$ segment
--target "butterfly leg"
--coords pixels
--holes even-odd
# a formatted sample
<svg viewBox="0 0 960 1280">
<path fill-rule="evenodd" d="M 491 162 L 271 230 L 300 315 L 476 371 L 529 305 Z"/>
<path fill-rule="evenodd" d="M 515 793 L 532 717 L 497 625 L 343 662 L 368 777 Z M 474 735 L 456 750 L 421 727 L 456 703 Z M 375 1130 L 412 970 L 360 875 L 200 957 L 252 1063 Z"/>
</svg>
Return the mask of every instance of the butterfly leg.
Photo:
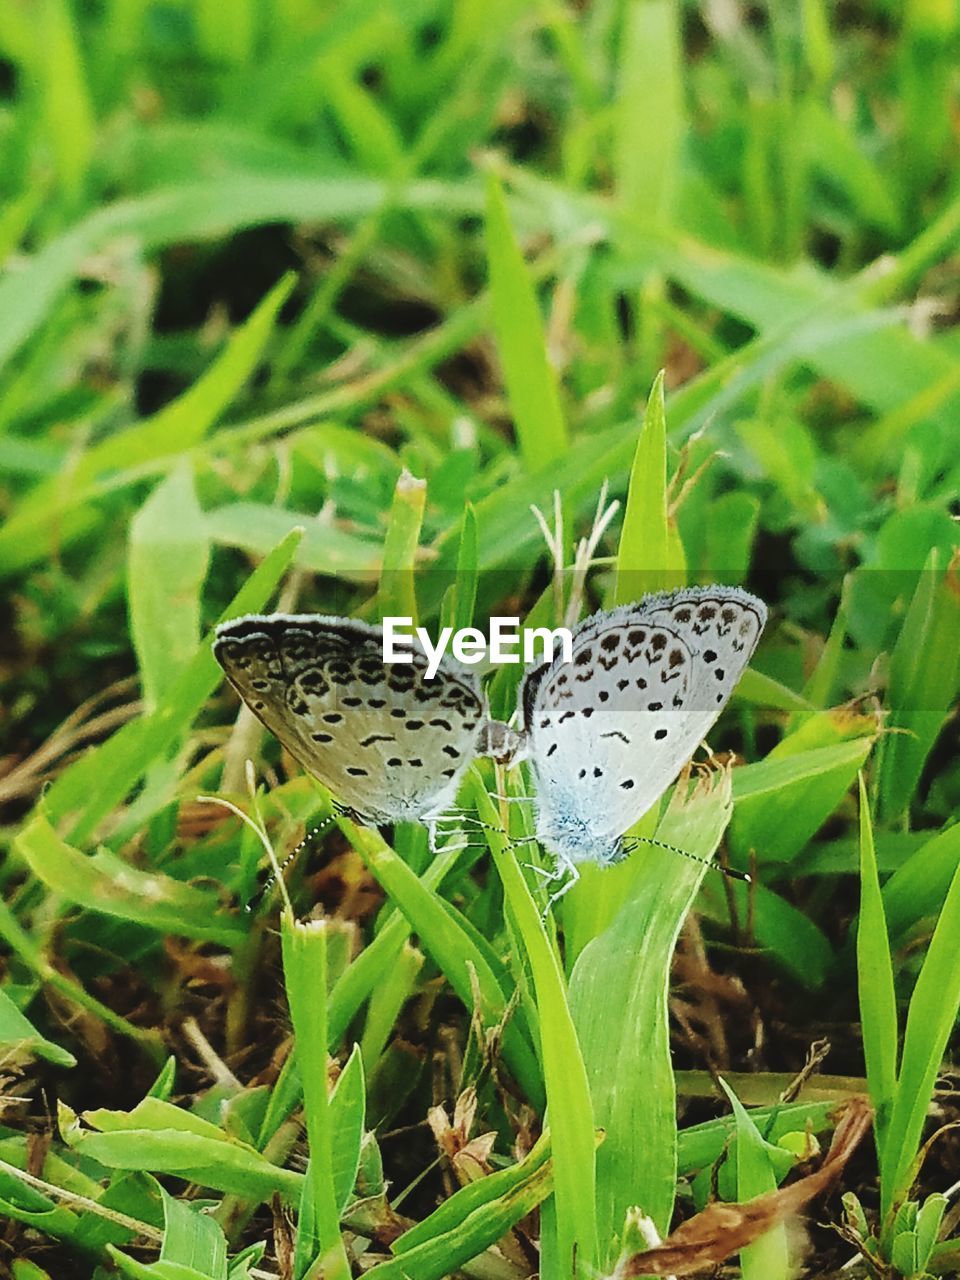
<svg viewBox="0 0 960 1280">
<path fill-rule="evenodd" d="M 559 878 L 566 873 L 569 877 L 563 885 L 550 895 L 543 913 L 545 917 L 550 908 L 571 889 L 579 880 L 580 874 L 576 864 L 570 863 L 565 866 L 559 866 L 555 878 Z"/>
</svg>

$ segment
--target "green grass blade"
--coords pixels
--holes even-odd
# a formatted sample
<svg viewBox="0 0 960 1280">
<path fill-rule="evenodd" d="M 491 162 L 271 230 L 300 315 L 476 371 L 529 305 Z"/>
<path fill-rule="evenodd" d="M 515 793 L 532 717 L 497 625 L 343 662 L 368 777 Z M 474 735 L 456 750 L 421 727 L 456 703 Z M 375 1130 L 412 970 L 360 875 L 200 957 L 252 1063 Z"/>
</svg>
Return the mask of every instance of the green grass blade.
<svg viewBox="0 0 960 1280">
<path fill-rule="evenodd" d="M 335 1198 L 338 1210 L 341 1214 L 352 1197 L 359 1167 L 365 1120 L 365 1083 L 362 1057 L 358 1046 L 354 1045 L 354 1049 L 340 1075 L 330 1096 L 330 1119 L 332 1134 L 331 1161 Z"/>
<path fill-rule="evenodd" d="M 866 1072 L 875 1113 L 875 1125 L 878 1152 L 884 1151 L 887 1128 L 897 1086 L 898 1022 L 893 969 L 885 911 L 879 880 L 871 819 L 865 781 L 861 773 L 859 779 L 860 827 L 859 835 L 861 898 L 856 943 L 859 1002 Z"/>
<path fill-rule="evenodd" d="M 0 1053 L 5 1061 L 13 1063 L 23 1059 L 42 1058 L 57 1066 L 70 1068 L 76 1066 L 76 1059 L 69 1051 L 50 1041 L 35 1028 L 5 990 L 0 987 Z"/>
<path fill-rule="evenodd" d="M 303 1092 L 309 1155 L 307 1175 L 315 1236 L 310 1241 L 299 1239 L 295 1264 L 296 1280 L 322 1276 L 330 1280 L 350 1280 L 351 1272 L 339 1226 L 339 1206 L 334 1182 L 333 1159 L 333 1137 L 328 1089 L 326 1006 L 327 978 L 326 921 L 298 922 L 285 911 L 280 919 L 284 977 L 296 1041 Z"/>
<path fill-rule="evenodd" d="M 95 143 L 95 124 L 78 35 L 68 0 L 43 0 L 36 8 L 34 21 L 36 38 L 34 71 L 41 83 L 40 93 L 50 145 L 61 184 L 71 204 L 79 199 L 87 183 L 89 166 Z"/>
<path fill-rule="evenodd" d="M 520 1164 L 487 1176 L 459 1190 L 426 1219 L 395 1242 L 396 1258 L 378 1264 L 365 1274 L 378 1280 L 441 1280 L 457 1272 L 462 1265 L 492 1246 L 550 1194 L 554 1172 L 545 1140 L 541 1140 Z"/>
<path fill-rule="evenodd" d="M 960 934 L 960 873 L 959 869 L 954 876 L 935 929 L 909 1005 L 896 1093 L 881 1159 L 881 1208 L 883 1217 L 908 1194 L 913 1178 L 913 1168 L 937 1075 L 960 1008 L 960 949 L 955 942 Z"/>
<path fill-rule="evenodd" d="M 303 1175 L 275 1166 L 248 1145 L 230 1138 L 222 1131 L 183 1110 L 149 1097 L 130 1112 L 93 1111 L 85 1113 L 85 1119 L 97 1129 L 81 1129 L 79 1120 L 66 1108 L 61 1107 L 60 1132 L 67 1144 L 80 1154 L 92 1158 L 108 1168 L 171 1174 L 216 1190 L 242 1195 L 260 1203 L 278 1192 L 295 1196 L 301 1192 Z"/>
<path fill-rule="evenodd" d="M 395 616 L 412 618 L 413 626 L 417 625 L 418 615 L 414 579 L 414 570 L 427 493 L 426 483 L 404 470 L 397 482 L 384 543 L 377 607 L 379 617 Z"/>
<path fill-rule="evenodd" d="M 332 576 L 363 585 L 375 580 L 381 569 L 382 547 L 380 541 L 317 521 L 314 516 L 280 506 L 254 502 L 238 501 L 205 512 L 206 531 L 213 543 L 239 549 L 254 557 L 264 557 L 294 526 L 303 525 L 303 535 L 294 559 L 296 566 L 308 572 Z"/>
<path fill-rule="evenodd" d="M 960 863 L 960 823 L 954 823 L 930 838 L 905 861 L 883 885 L 883 898 L 890 936 L 896 944 L 918 920 L 939 913 L 954 875 Z"/>
<path fill-rule="evenodd" d="M 201 627 L 201 594 L 209 563 L 209 546 L 202 511 L 197 500 L 190 468 L 184 463 L 157 486 L 131 522 L 128 545 L 127 586 L 131 634 L 137 654 L 145 705 L 152 710 L 180 670 L 195 652 Z"/>
<path fill-rule="evenodd" d="M 175 1198 L 161 1188 L 164 1213 L 164 1237 L 160 1254 L 161 1261 L 191 1268 L 211 1280 L 227 1280 L 227 1242 L 220 1225 L 203 1210 Z"/>
<path fill-rule="evenodd" d="M 944 573 L 940 568 L 937 548 L 932 548 L 916 587 L 891 658 L 889 700 L 893 712 L 886 728 L 906 731 L 886 733 L 882 742 L 877 782 L 880 810 L 885 821 L 900 815 L 913 799 L 925 761 L 942 729 L 960 683 L 960 545 Z"/>
<path fill-rule="evenodd" d="M 246 930 L 242 922 L 225 917 L 218 918 L 220 905 L 216 894 L 151 871 L 144 871 L 131 865 L 105 848 L 88 857 L 60 839 L 45 817 L 37 816 L 29 823 L 16 840 L 16 847 L 33 873 L 51 889 L 83 907 L 137 923 L 160 932 L 235 946 L 245 937 Z"/>
<path fill-rule="evenodd" d="M 569 983 L 571 1008 L 584 1056 L 597 1123 L 607 1134 L 597 1154 L 597 1208 L 600 1236 L 606 1250 L 622 1229 L 629 1206 L 639 1203 L 664 1235 L 669 1225 L 675 1196 L 677 1151 L 676 1096 L 667 1022 L 667 991 L 673 952 L 679 930 L 708 867 L 654 845 L 633 854 L 642 864 L 630 895 L 612 924 L 582 950 Z M 704 858 L 711 858 L 731 817 L 731 776 L 726 772 L 693 788 L 681 781 L 657 831 L 657 838 Z"/>
<path fill-rule="evenodd" d="M 522 940 L 533 979 L 540 1027 L 540 1045 L 549 1121 L 553 1140 L 557 1243 L 556 1256 L 561 1275 L 568 1277 L 576 1259 L 576 1272 L 590 1273 L 598 1258 L 596 1201 L 595 1127 L 588 1079 L 557 956 L 549 941 L 540 914 L 507 840 L 500 834 L 499 817 L 478 775 L 474 774 L 474 795 L 479 816 L 489 825 L 486 836 L 518 934 Z"/>
<path fill-rule="evenodd" d="M 832 716 L 830 712 L 809 718 L 795 733 L 781 740 L 762 762 L 736 770 L 734 777 L 735 814 L 731 829 L 732 846 L 745 859 L 753 849 L 760 861 L 791 861 L 842 802 L 873 747 L 876 737 L 876 721 L 871 717 Z"/>
<path fill-rule="evenodd" d="M 453 627 L 455 632 L 473 625 L 479 577 L 478 570 L 477 524 L 475 511 L 471 503 L 466 503 L 461 526 L 456 568 L 452 583 L 445 591 L 440 625 Z"/>
<path fill-rule="evenodd" d="M 737 1200 L 741 1203 L 776 1189 L 777 1179 L 767 1151 L 768 1146 L 748 1113 L 722 1078 L 721 1083 L 733 1107 L 736 1128 L 735 1161 L 737 1188 Z M 753 1244 L 740 1251 L 742 1280 L 787 1280 L 791 1273 L 785 1224 L 779 1222 Z"/>
<path fill-rule="evenodd" d="M 423 954 L 407 941 L 394 959 L 391 969 L 383 974 L 371 993 L 363 1035 L 360 1046 L 363 1061 L 368 1071 L 372 1071 L 391 1035 L 404 1005 L 413 993 L 417 979 L 424 960 Z"/>
<path fill-rule="evenodd" d="M 682 547 L 668 517 L 666 490 L 666 421 L 664 395 L 664 373 L 660 371 L 651 389 L 634 455 L 618 552 L 614 596 L 615 605 L 635 601 L 648 592 L 673 588 L 683 584 L 684 564 Z"/>
<path fill-rule="evenodd" d="M 566 452 L 568 441 L 556 375 L 549 361 L 539 307 L 534 287 L 515 236 L 501 186 L 492 174 L 487 180 L 486 232 L 494 331 L 520 450 L 529 471 L 534 472 Z"/>
<path fill-rule="evenodd" d="M 675 0 L 628 0 L 623 9 L 619 82 L 617 91 L 615 152 L 618 196 L 627 208 L 654 217 L 668 215 L 677 181 L 680 148 L 684 132 L 682 66 L 679 7 Z"/>
</svg>

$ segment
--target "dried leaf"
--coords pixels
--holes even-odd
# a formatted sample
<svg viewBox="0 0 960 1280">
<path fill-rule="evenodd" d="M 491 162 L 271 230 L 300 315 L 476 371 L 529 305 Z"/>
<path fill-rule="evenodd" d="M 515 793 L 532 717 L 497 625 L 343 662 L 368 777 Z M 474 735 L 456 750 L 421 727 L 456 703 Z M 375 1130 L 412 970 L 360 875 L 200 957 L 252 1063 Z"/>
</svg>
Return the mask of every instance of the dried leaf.
<svg viewBox="0 0 960 1280">
<path fill-rule="evenodd" d="M 790 1185 L 757 1197 L 743 1204 L 714 1203 L 684 1223 L 659 1246 L 623 1259 L 616 1269 L 615 1280 L 624 1280 L 644 1276 L 685 1276 L 720 1263 L 732 1254 L 749 1245 L 782 1220 L 800 1210 L 836 1178 L 871 1125 L 873 1112 L 867 1097 L 857 1096 L 847 1103 L 827 1155 L 819 1169 Z"/>
</svg>

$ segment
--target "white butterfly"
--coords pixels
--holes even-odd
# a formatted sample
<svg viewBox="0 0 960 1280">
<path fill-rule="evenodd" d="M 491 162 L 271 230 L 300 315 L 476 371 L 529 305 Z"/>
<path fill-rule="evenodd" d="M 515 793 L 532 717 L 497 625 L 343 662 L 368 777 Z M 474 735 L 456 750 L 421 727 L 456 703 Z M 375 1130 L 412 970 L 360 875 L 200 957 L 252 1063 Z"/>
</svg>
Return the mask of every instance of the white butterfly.
<svg viewBox="0 0 960 1280">
<path fill-rule="evenodd" d="M 555 878 L 571 875 L 561 894 L 574 884 L 584 861 L 610 866 L 627 855 L 623 835 L 655 802 L 693 754 L 728 701 L 755 648 L 768 614 L 762 601 L 739 588 L 711 586 L 645 597 L 637 603 L 598 613 L 582 622 L 574 633 L 571 663 L 554 660 L 526 674 L 518 694 L 524 725 L 516 758 L 529 757 L 536 784 L 536 836 L 557 858 Z"/>
</svg>

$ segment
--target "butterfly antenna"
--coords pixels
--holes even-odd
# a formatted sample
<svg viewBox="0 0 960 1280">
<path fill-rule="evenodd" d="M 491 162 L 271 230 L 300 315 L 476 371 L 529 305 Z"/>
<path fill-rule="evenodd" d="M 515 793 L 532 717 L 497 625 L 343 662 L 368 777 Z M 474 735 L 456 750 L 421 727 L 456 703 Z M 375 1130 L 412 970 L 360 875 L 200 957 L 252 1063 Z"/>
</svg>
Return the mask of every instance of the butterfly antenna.
<svg viewBox="0 0 960 1280">
<path fill-rule="evenodd" d="M 752 877 L 747 873 L 742 871 L 700 856 L 682 848 L 650 837 L 630 837 L 625 843 L 631 851 L 641 844 L 647 844 L 662 848 L 701 864 L 730 878 L 748 884 L 752 883 Z"/>
<path fill-rule="evenodd" d="M 341 816 L 349 816 L 347 809 L 334 802 L 331 814 L 321 823 L 308 831 L 298 844 L 291 849 L 279 864 L 279 872 L 281 876 L 308 843 L 316 837 L 326 833 Z M 270 890 L 278 879 L 278 873 L 274 870 L 264 881 L 255 893 L 247 902 L 244 909 L 246 913 L 252 913 L 257 910 Z"/>
</svg>

